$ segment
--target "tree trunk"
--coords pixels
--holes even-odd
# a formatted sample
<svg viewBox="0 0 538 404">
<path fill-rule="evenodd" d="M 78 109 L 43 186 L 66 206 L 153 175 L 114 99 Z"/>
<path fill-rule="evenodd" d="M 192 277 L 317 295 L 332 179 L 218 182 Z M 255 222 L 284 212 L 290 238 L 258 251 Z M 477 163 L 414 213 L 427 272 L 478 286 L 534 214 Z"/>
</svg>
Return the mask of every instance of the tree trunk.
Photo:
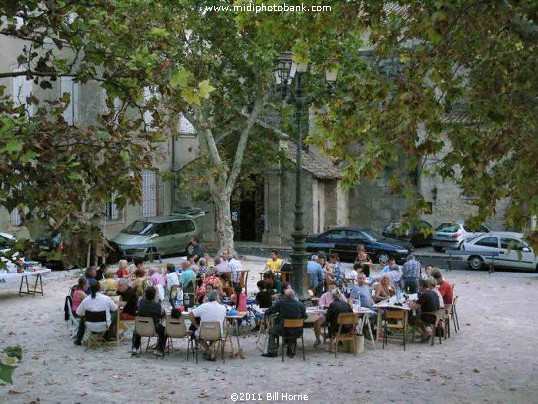
<svg viewBox="0 0 538 404">
<path fill-rule="evenodd" d="M 231 195 L 226 192 L 218 192 L 212 196 L 215 209 L 216 219 L 216 233 L 218 254 L 221 254 L 223 250 L 228 250 L 231 254 L 235 253 L 233 236 L 234 238 L 231 216 L 230 205 Z"/>
</svg>

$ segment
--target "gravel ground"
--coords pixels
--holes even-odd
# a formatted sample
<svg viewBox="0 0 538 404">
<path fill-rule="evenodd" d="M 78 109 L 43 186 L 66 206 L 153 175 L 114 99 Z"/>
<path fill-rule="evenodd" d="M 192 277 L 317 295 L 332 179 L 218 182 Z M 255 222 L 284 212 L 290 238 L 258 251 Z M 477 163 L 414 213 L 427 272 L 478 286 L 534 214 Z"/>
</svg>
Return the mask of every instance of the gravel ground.
<svg viewBox="0 0 538 404">
<path fill-rule="evenodd" d="M 174 344 L 180 348 L 160 361 L 149 354 L 131 359 L 129 340 L 110 351 L 90 350 L 74 346 L 63 320 L 63 301 L 69 286 L 75 282 L 78 272 L 57 272 L 44 278 L 45 297 L 18 297 L 16 283 L 0 283 L 0 349 L 8 345 L 19 344 L 23 345 L 24 359 L 15 372 L 13 385 L 0 385 L 0 402 L 19 403 L 71 403 L 94 402 L 105 403 L 232 402 L 232 393 L 251 393 L 249 401 L 288 402 L 282 393 L 308 395 L 308 401 L 322 403 L 334 401 L 376 403 L 412 401 L 417 402 L 469 403 L 482 402 L 505 403 L 536 403 L 538 391 L 538 370 L 536 325 L 538 321 L 538 313 L 531 302 L 538 285 L 538 274 L 499 272 L 492 273 L 455 270 L 446 274 L 447 279 L 456 284 L 455 291 L 460 300 L 458 308 L 461 331 L 441 344 L 411 344 L 404 353 L 400 345 L 391 344 L 384 350 L 372 350 L 367 343 L 364 353 L 356 356 L 342 352 L 337 358 L 313 346 L 314 338 L 312 330 L 305 330 L 306 362 L 299 356 L 286 360 L 262 358 L 255 347 L 255 335 L 245 335 L 241 340 L 246 359 L 227 359 L 226 363 L 186 360 L 185 341 Z M 246 256 L 243 267 L 250 269 L 249 288 L 253 292 L 263 265 L 263 259 Z M 266 396 L 276 392 L 280 395 Z"/>
</svg>

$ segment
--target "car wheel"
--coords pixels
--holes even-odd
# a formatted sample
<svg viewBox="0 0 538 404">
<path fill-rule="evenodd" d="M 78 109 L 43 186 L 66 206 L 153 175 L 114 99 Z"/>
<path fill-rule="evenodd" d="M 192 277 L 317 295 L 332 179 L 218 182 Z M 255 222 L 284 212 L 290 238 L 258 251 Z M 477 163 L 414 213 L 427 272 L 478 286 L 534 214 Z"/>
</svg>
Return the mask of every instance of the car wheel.
<svg viewBox="0 0 538 404">
<path fill-rule="evenodd" d="M 434 251 L 437 252 L 442 252 L 443 248 L 442 250 L 442 247 L 437 246 L 433 246 Z"/>
<path fill-rule="evenodd" d="M 193 247 L 192 243 L 189 243 L 189 244 L 186 249 L 185 252 L 187 256 L 192 256 L 192 254 L 194 250 L 194 245 Z"/>
<path fill-rule="evenodd" d="M 469 256 L 468 263 L 469 267 L 474 270 L 479 270 L 483 267 L 484 263 L 484 260 L 479 256 L 471 256 L 470 258 Z"/>
<path fill-rule="evenodd" d="M 381 252 L 377 254 L 376 261 L 381 264 L 385 265 L 388 262 L 389 258 L 389 254 L 386 252 Z"/>
</svg>

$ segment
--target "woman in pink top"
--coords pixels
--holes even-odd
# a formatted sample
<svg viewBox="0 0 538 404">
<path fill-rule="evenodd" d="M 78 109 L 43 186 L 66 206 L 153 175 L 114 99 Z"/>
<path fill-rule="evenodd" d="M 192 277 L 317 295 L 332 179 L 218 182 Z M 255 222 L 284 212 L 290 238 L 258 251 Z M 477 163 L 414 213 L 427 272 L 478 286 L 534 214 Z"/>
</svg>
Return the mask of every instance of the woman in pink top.
<svg viewBox="0 0 538 404">
<path fill-rule="evenodd" d="M 82 300 L 87 297 L 86 292 L 87 288 L 88 290 L 88 285 L 87 281 L 84 277 L 80 277 L 82 278 L 79 278 L 77 286 L 73 290 L 71 298 L 72 298 L 72 305 L 71 310 L 76 317 L 76 311 L 80 304 L 81 304 Z"/>
<path fill-rule="evenodd" d="M 245 293 L 242 290 L 241 286 L 237 285 L 236 285 L 234 289 L 235 289 L 235 294 L 231 296 L 231 301 L 236 304 L 235 305 L 238 312 L 247 312 L 247 297 Z"/>
</svg>

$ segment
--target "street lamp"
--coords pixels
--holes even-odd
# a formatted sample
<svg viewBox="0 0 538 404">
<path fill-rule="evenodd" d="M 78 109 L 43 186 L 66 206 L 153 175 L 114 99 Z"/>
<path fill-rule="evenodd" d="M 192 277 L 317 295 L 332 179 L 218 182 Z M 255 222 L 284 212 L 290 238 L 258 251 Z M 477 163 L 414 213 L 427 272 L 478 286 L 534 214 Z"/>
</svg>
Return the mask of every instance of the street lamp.
<svg viewBox="0 0 538 404">
<path fill-rule="evenodd" d="M 296 134 L 295 209 L 294 231 L 292 235 L 293 241 L 291 257 L 292 273 L 292 286 L 298 298 L 304 301 L 310 299 L 306 285 L 306 270 L 305 266 L 306 258 L 306 248 L 305 244 L 306 234 L 304 230 L 304 220 L 303 197 L 301 190 L 302 160 L 303 120 L 305 109 L 308 114 L 307 107 L 315 101 L 315 96 L 307 96 L 303 94 L 303 85 L 308 69 L 308 63 L 294 63 L 291 52 L 282 52 L 277 62 L 277 67 L 274 72 L 276 84 L 281 89 L 283 100 L 288 99 L 296 105 Z M 337 69 L 326 70 L 325 78 L 331 92 L 337 77 Z M 294 80 L 296 84 L 293 86 Z"/>
</svg>

